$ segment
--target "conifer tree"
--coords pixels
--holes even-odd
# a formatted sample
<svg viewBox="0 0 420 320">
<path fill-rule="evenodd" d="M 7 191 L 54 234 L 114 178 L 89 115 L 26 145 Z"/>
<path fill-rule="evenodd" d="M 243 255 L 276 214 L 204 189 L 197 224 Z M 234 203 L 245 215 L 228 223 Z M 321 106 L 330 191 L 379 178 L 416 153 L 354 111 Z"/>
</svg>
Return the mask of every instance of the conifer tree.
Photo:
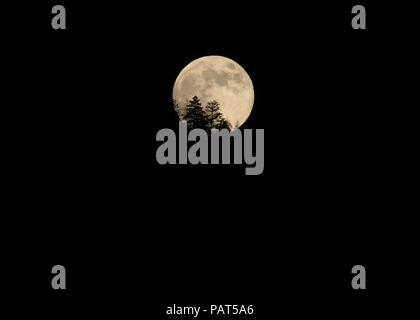
<svg viewBox="0 0 420 320">
<path fill-rule="evenodd" d="M 221 129 L 225 128 L 230 129 L 230 124 L 224 117 L 220 110 L 220 105 L 216 100 L 212 100 L 207 103 L 205 110 L 207 114 L 207 130 L 216 129 Z"/>
<path fill-rule="evenodd" d="M 208 120 L 207 119 L 207 115 L 203 109 L 202 106 L 200 99 L 196 96 L 194 96 L 188 103 L 185 110 L 185 114 L 184 118 L 187 122 L 188 128 L 191 129 L 198 128 L 207 129 Z"/>
</svg>

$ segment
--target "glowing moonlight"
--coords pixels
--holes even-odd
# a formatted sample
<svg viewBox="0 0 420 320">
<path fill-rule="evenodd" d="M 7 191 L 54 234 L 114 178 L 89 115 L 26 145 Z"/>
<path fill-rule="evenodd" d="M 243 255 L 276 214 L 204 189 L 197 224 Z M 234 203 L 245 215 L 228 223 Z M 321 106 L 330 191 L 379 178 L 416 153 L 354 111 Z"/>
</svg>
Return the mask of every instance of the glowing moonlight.
<svg viewBox="0 0 420 320">
<path fill-rule="evenodd" d="M 254 102 L 254 91 L 252 82 L 249 76 L 246 72 L 239 64 L 232 60 L 221 56 L 205 56 L 193 61 L 184 68 L 180 73 L 177 78 L 173 88 L 173 98 L 178 104 L 180 109 L 184 110 L 189 100 L 196 96 L 200 99 L 203 107 L 210 101 L 215 100 L 220 103 L 220 111 L 233 128 L 238 128 L 247 120 L 252 110 Z"/>
</svg>

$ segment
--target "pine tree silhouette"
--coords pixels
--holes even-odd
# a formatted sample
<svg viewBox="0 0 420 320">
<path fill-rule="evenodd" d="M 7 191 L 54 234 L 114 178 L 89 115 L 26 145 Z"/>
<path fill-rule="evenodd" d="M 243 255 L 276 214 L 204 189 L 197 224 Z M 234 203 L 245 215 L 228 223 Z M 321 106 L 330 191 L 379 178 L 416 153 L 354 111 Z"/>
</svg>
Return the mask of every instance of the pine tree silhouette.
<svg viewBox="0 0 420 320">
<path fill-rule="evenodd" d="M 220 104 L 215 100 L 209 101 L 204 109 L 198 96 L 194 96 L 187 104 L 183 109 L 174 98 L 173 100 L 174 108 L 178 115 L 180 120 L 186 120 L 189 129 L 200 128 L 205 130 L 209 132 L 213 129 L 223 129 L 225 128 L 231 130 L 232 126 L 227 119 L 225 119 L 220 109 Z"/>
<path fill-rule="evenodd" d="M 229 121 L 224 118 L 223 118 L 216 129 L 222 130 L 220 129 L 226 129 L 231 130 L 231 125 Z"/>
<path fill-rule="evenodd" d="M 220 110 L 220 105 L 216 100 L 212 100 L 207 103 L 205 110 L 207 114 L 207 130 L 216 129 L 221 129 L 225 128 L 230 129 L 231 125 L 230 124 L 224 117 Z"/>
<path fill-rule="evenodd" d="M 189 129 L 198 128 L 207 129 L 208 123 L 207 115 L 203 109 L 202 106 L 200 99 L 196 96 L 194 96 L 188 103 L 186 106 L 184 120 L 186 120 Z"/>
<path fill-rule="evenodd" d="M 220 104 L 215 100 L 208 102 L 205 108 L 205 112 L 207 113 L 207 125 L 208 129 L 210 129 L 217 128 L 223 117 L 222 113 L 220 111 Z"/>
</svg>

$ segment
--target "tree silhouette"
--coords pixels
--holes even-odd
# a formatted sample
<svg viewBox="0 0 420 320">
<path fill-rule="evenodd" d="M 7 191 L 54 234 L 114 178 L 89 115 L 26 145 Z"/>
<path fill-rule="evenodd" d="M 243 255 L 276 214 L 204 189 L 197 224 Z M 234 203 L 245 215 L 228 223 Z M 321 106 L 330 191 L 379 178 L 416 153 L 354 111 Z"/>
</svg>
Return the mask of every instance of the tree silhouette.
<svg viewBox="0 0 420 320">
<path fill-rule="evenodd" d="M 221 129 L 225 128 L 230 129 L 230 124 L 223 116 L 223 115 L 220 110 L 220 104 L 215 100 L 213 100 L 208 102 L 206 106 L 205 111 L 207 114 L 207 130 L 216 129 Z"/>
<path fill-rule="evenodd" d="M 178 115 L 180 120 L 186 120 L 189 129 L 200 128 L 205 130 L 209 132 L 213 129 L 221 129 L 225 128 L 231 130 L 232 126 L 224 117 L 220 109 L 220 104 L 215 100 L 209 101 L 204 109 L 202 105 L 200 99 L 195 95 L 186 105 L 183 109 L 174 98 L 173 100 L 174 108 Z"/>
<path fill-rule="evenodd" d="M 210 129 L 217 128 L 220 122 L 222 121 L 223 117 L 222 113 L 220 111 L 220 104 L 215 100 L 208 102 L 205 108 L 205 112 L 207 113 L 207 125 L 208 129 Z"/>
<path fill-rule="evenodd" d="M 219 123 L 217 128 L 215 129 L 226 129 L 231 130 L 231 125 L 229 121 L 224 118 L 222 118 L 222 119 Z"/>
<path fill-rule="evenodd" d="M 207 129 L 208 125 L 208 118 L 206 113 L 203 109 L 200 99 L 196 96 L 194 96 L 188 103 L 186 106 L 184 120 L 186 120 L 189 129 L 198 128 Z"/>
</svg>

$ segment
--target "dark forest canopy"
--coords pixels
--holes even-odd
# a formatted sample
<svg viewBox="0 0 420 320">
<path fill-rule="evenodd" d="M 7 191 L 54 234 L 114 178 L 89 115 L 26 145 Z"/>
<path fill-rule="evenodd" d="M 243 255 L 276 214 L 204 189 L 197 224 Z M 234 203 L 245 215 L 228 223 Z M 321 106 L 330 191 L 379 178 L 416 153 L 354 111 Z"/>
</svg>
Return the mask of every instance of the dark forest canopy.
<svg viewBox="0 0 420 320">
<path fill-rule="evenodd" d="M 209 131 L 212 129 L 221 129 L 225 128 L 230 130 L 232 126 L 229 122 L 223 115 L 220 109 L 220 104 L 215 100 L 210 101 L 203 107 L 200 99 L 195 95 L 191 100 L 190 99 L 184 108 L 181 107 L 178 102 L 174 99 L 173 101 L 174 107 L 180 119 L 187 122 L 189 129 L 200 128 Z"/>
</svg>

